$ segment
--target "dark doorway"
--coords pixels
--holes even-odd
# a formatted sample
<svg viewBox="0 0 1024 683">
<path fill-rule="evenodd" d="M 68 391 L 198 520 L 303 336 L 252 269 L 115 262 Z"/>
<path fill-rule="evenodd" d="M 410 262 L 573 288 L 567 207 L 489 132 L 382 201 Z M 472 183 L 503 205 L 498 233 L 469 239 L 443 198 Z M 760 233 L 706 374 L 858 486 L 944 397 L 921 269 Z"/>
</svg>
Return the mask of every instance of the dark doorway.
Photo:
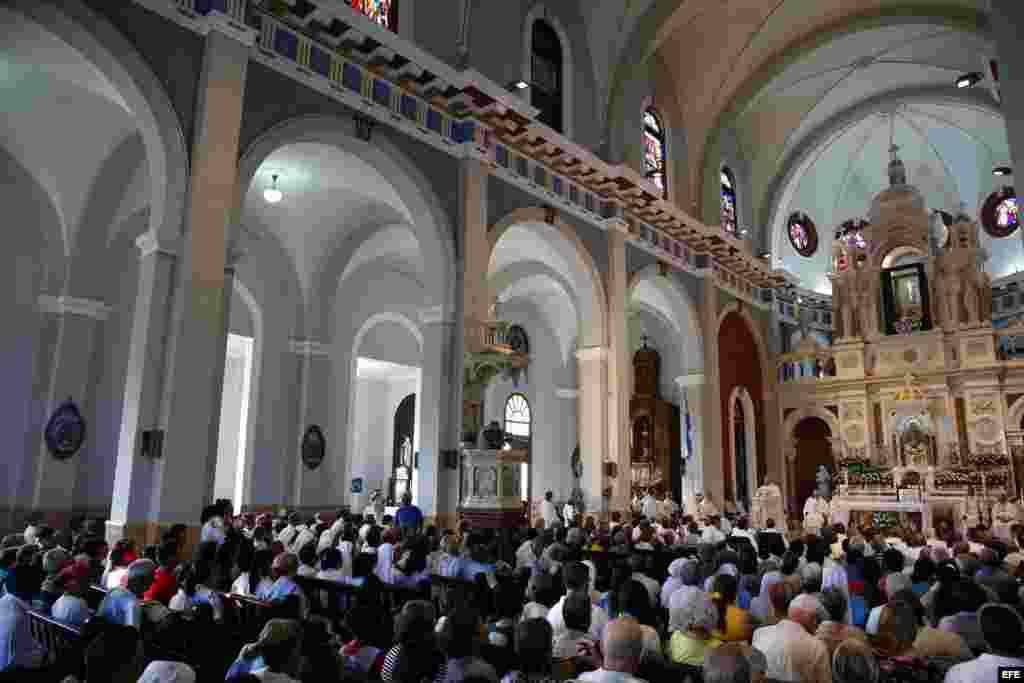
<svg viewBox="0 0 1024 683">
<path fill-rule="evenodd" d="M 832 475 L 836 472 L 829 441 L 832 432 L 825 421 L 816 417 L 809 417 L 799 421 L 794 430 L 794 437 L 796 444 L 795 480 L 794 485 L 796 492 L 796 516 L 802 520 L 803 507 L 808 497 L 812 496 L 816 487 L 816 476 L 818 465 L 825 465 Z"/>
<path fill-rule="evenodd" d="M 401 497 L 406 491 L 411 492 L 412 474 L 416 464 L 413 450 L 415 422 L 415 394 L 410 394 L 401 401 L 395 413 L 394 427 L 393 464 L 390 492 L 392 501 L 396 504 L 400 503 Z"/>
<path fill-rule="evenodd" d="M 736 502 L 741 502 L 745 510 L 750 510 L 750 486 L 748 480 L 748 464 L 746 418 L 741 399 L 737 395 L 734 406 L 734 443 L 736 482 Z"/>
</svg>

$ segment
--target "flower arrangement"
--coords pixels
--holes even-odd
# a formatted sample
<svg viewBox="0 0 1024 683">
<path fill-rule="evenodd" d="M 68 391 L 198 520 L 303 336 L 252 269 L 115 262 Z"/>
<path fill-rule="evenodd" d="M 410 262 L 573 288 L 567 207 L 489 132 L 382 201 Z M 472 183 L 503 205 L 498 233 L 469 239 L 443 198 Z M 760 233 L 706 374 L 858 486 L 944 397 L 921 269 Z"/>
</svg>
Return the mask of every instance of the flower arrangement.
<svg viewBox="0 0 1024 683">
<path fill-rule="evenodd" d="M 970 466 L 980 468 L 1003 467 L 1009 466 L 1008 459 L 1005 454 L 995 453 L 980 453 L 969 455 L 967 461 Z"/>
<path fill-rule="evenodd" d="M 892 473 L 878 470 L 864 470 L 860 471 L 851 471 L 849 475 L 849 485 L 866 487 L 870 486 L 893 487 L 893 478 Z"/>
<path fill-rule="evenodd" d="M 984 473 L 974 468 L 958 468 L 935 472 L 935 486 L 940 489 L 947 488 L 965 488 L 969 486 L 982 487 L 982 479 L 984 476 L 984 486 L 997 488 L 1005 486 L 1008 480 L 1006 471 L 988 472 Z"/>
</svg>

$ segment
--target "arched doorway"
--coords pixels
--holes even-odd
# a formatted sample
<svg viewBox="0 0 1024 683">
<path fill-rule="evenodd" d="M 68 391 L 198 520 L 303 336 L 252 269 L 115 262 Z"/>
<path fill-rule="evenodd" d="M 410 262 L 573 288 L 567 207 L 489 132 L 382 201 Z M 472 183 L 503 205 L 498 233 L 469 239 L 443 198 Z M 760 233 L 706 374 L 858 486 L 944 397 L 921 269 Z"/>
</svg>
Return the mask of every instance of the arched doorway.
<svg viewBox="0 0 1024 683">
<path fill-rule="evenodd" d="M 415 394 L 409 394 L 400 403 L 395 413 L 394 420 L 393 455 L 393 463 L 390 489 L 391 499 L 395 504 L 399 504 L 403 495 L 407 492 L 411 492 L 412 476 L 416 465 L 414 452 L 415 434 Z"/>
<path fill-rule="evenodd" d="M 796 453 L 796 458 L 793 469 L 794 475 L 793 487 L 796 493 L 796 510 L 798 517 L 802 516 L 803 506 L 808 497 L 813 495 L 816 485 L 816 473 L 819 465 L 825 465 L 831 473 L 835 471 L 835 464 L 832 456 L 830 439 L 832 435 L 828 424 L 819 417 L 806 417 L 797 424 L 793 431 Z"/>
<path fill-rule="evenodd" d="M 721 320 L 717 336 L 720 386 L 723 492 L 726 500 L 749 501 L 749 497 L 765 472 L 764 443 L 757 436 L 765 433 L 763 426 L 763 410 L 764 382 L 758 341 L 745 317 L 738 312 L 730 311 Z M 735 417 L 737 403 L 742 404 L 743 432 L 743 472 L 737 469 L 738 458 Z"/>
<path fill-rule="evenodd" d="M 732 431 L 731 450 L 732 454 L 736 502 L 741 503 L 746 510 L 750 510 L 752 492 L 757 485 L 755 468 L 757 448 L 757 426 L 756 411 L 749 393 L 745 387 L 737 387 L 730 403 Z"/>
</svg>

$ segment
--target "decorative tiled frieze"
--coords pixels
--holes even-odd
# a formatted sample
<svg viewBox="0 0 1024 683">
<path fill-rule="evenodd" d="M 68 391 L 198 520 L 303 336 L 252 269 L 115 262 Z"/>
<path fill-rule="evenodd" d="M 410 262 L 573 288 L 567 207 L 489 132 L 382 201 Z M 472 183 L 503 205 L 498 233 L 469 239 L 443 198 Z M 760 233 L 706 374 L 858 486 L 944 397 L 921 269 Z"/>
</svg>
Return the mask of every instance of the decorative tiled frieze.
<svg viewBox="0 0 1024 683">
<path fill-rule="evenodd" d="M 179 13 L 178 20 L 198 31 L 211 30 L 211 26 L 196 27 L 195 22 L 205 19 L 217 29 L 226 17 L 237 24 L 240 15 L 257 37 L 253 58 L 355 109 L 459 158 L 472 157 L 488 163 L 495 175 L 592 224 L 607 229 L 609 219 L 626 220 L 632 227 L 630 241 L 677 268 L 701 276 L 713 275 L 717 285 L 754 305 L 770 305 L 772 289 L 785 285 L 789 277 L 750 254 L 744 243 L 715 226 L 704 226 L 673 204 L 663 200 L 654 184 L 627 166 L 612 166 L 536 120 L 537 110 L 473 70 L 457 71 L 338 1 L 296 2 L 289 0 L 249 0 L 248 11 L 240 0 L 136 0 L 167 15 L 167 5 Z"/>
</svg>

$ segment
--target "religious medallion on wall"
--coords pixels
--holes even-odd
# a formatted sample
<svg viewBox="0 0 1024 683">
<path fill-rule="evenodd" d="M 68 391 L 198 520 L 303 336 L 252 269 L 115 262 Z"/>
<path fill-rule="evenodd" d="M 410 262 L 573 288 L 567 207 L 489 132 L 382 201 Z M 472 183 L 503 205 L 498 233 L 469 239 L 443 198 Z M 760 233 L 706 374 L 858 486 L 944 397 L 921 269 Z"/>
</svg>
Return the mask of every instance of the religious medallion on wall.
<svg viewBox="0 0 1024 683">
<path fill-rule="evenodd" d="M 86 436 L 86 427 L 85 422 L 76 404 L 69 398 L 56 409 L 47 422 L 44 432 L 44 438 L 48 449 L 52 456 L 59 460 L 65 460 L 75 455 L 84 443 Z"/>
<path fill-rule="evenodd" d="M 306 431 L 301 443 L 301 458 L 306 467 L 312 470 L 316 470 L 324 460 L 326 447 L 325 437 L 321 429 L 318 425 L 310 425 Z"/>
</svg>

